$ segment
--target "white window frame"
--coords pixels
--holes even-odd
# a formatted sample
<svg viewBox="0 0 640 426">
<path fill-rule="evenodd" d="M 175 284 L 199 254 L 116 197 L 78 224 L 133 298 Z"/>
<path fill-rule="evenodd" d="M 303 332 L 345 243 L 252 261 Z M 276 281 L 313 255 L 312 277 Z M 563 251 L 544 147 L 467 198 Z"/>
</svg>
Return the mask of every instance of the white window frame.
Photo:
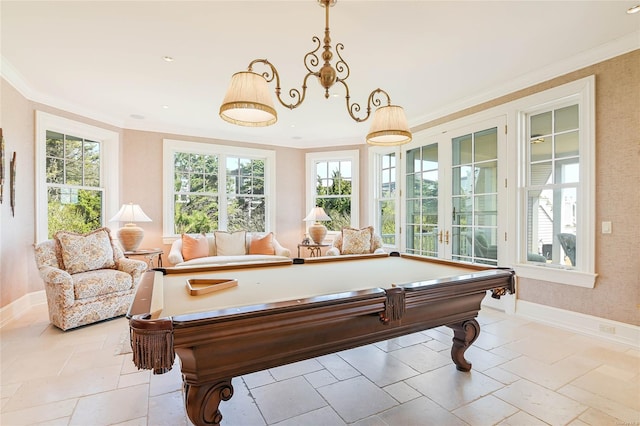
<svg viewBox="0 0 640 426">
<path fill-rule="evenodd" d="M 396 236 L 394 245 L 388 244 L 384 244 L 384 248 L 391 250 L 398 250 L 401 246 L 401 225 L 403 221 L 401 214 L 404 210 L 401 205 L 402 195 L 401 169 L 403 170 L 402 162 L 404 158 L 399 147 L 370 146 L 368 159 L 372 185 L 369 186 L 370 192 L 369 200 L 370 198 L 369 212 L 373 212 L 370 219 L 376 228 L 381 223 L 381 219 L 378 208 L 379 192 L 382 183 L 381 170 L 381 160 L 383 155 L 395 154 L 396 158 L 396 169 L 395 176 L 396 182 L 395 209 L 394 213 L 396 218 L 395 227 L 395 232 Z M 376 229 L 377 234 L 381 234 L 382 229 Z"/>
<path fill-rule="evenodd" d="M 597 277 L 595 270 L 595 159 L 595 76 L 590 76 L 585 78 L 523 98 L 517 102 L 514 118 L 517 131 L 517 162 L 518 166 L 517 189 L 518 213 L 516 219 L 518 234 L 518 243 L 511 252 L 517 256 L 513 261 L 517 275 L 522 277 L 589 288 L 593 288 Z M 557 265 L 535 264 L 526 262 L 526 202 L 527 144 L 529 140 L 526 133 L 528 114 L 544 109 L 552 109 L 565 104 L 569 101 L 579 104 L 580 135 L 579 146 L 579 185 L 577 196 L 580 206 L 578 210 L 576 232 L 580 242 L 576 267 L 569 268 Z"/>
<path fill-rule="evenodd" d="M 35 167 L 36 217 L 35 242 L 39 243 L 48 239 L 48 201 L 46 177 L 46 131 L 52 131 L 100 142 L 100 182 L 104 192 L 102 218 L 102 225 L 107 227 L 108 219 L 115 215 L 119 208 L 119 173 L 120 167 L 119 154 L 120 140 L 119 133 L 40 111 L 36 111 L 36 152 Z"/>
<path fill-rule="evenodd" d="M 275 196 L 276 186 L 276 152 L 272 150 L 257 149 L 205 143 L 183 141 L 170 139 L 163 139 L 163 242 L 170 245 L 178 236 L 174 231 L 174 206 L 173 202 L 174 196 L 173 186 L 174 166 L 174 153 L 179 152 L 213 155 L 219 156 L 219 171 L 218 182 L 223 191 L 219 191 L 219 207 L 220 205 L 218 228 L 226 229 L 227 218 L 226 213 L 227 198 L 226 187 L 226 156 L 240 157 L 265 160 L 265 179 L 264 188 L 266 203 L 265 232 L 276 232 Z"/>
<path fill-rule="evenodd" d="M 359 204 L 360 200 L 359 191 L 360 186 L 359 157 L 359 150 L 343 150 L 339 151 L 315 152 L 306 154 L 306 201 L 305 216 L 315 205 L 316 185 L 317 181 L 316 170 L 316 165 L 318 162 L 337 161 L 351 161 L 352 178 L 351 185 L 352 189 L 351 200 L 351 227 L 355 228 L 359 228 Z M 326 237 L 334 238 L 337 232 L 329 230 Z M 308 232 L 309 223 L 305 223 L 305 232 Z"/>
</svg>

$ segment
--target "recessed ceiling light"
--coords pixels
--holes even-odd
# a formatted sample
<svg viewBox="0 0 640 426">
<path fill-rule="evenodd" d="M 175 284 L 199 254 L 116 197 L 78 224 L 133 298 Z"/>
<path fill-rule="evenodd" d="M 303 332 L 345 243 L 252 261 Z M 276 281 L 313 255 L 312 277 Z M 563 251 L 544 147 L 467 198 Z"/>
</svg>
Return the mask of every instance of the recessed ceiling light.
<svg viewBox="0 0 640 426">
<path fill-rule="evenodd" d="M 134 119 L 144 119 L 145 117 L 143 115 L 137 114 L 131 114 L 130 117 Z"/>
<path fill-rule="evenodd" d="M 162 108 L 165 109 L 169 109 L 169 106 L 167 105 L 162 105 Z"/>
<path fill-rule="evenodd" d="M 163 56 L 163 58 L 162 59 L 167 62 L 173 62 L 174 60 L 174 58 L 170 56 Z"/>
<path fill-rule="evenodd" d="M 640 4 L 639 4 L 632 7 L 627 10 L 627 14 L 634 14 L 640 12 Z"/>
</svg>

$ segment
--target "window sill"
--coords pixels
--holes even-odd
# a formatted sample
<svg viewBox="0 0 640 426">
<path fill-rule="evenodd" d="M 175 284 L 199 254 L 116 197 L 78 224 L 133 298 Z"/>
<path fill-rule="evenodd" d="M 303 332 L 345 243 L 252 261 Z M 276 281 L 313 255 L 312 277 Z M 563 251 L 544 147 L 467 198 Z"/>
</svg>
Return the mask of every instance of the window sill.
<svg viewBox="0 0 640 426">
<path fill-rule="evenodd" d="M 569 269 L 551 267 L 542 265 L 524 264 L 519 264 L 514 266 L 516 275 L 520 277 L 561 284 L 576 286 L 586 288 L 594 288 L 597 276 L 597 274 Z"/>
</svg>

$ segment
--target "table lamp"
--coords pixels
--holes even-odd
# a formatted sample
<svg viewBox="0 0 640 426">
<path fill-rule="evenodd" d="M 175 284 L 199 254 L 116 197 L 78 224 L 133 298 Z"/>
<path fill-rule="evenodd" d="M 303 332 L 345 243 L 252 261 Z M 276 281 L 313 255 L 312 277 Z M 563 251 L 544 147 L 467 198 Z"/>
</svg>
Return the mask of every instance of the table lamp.
<svg viewBox="0 0 640 426">
<path fill-rule="evenodd" d="M 314 223 L 309 225 L 308 231 L 311 238 L 316 244 L 321 244 L 323 241 L 327 233 L 327 228 L 319 222 L 322 221 L 330 221 L 331 219 L 325 212 L 322 207 L 314 207 L 309 213 L 302 221 L 314 221 Z"/>
<path fill-rule="evenodd" d="M 134 222 L 151 222 L 151 219 L 146 215 L 138 204 L 128 203 L 130 204 L 123 204 L 121 208 L 110 221 L 128 222 L 125 226 L 119 229 L 116 234 L 125 252 L 126 251 L 136 251 L 144 236 L 144 230 L 133 223 Z"/>
</svg>

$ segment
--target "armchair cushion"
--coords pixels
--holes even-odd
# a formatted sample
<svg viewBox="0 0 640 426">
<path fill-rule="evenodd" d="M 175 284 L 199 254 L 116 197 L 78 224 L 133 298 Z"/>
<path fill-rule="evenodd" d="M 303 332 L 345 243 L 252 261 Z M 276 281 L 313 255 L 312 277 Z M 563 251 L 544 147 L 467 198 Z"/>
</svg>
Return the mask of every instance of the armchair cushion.
<svg viewBox="0 0 640 426">
<path fill-rule="evenodd" d="M 64 269 L 71 274 L 79 273 L 101 269 L 112 269 L 116 267 L 110 234 L 108 228 L 100 228 L 86 234 L 78 234 L 73 232 L 63 231 L 58 231 L 55 235 L 55 239 L 60 248 L 59 252 Z"/>
<path fill-rule="evenodd" d="M 131 275 L 121 271 L 115 271 L 107 269 L 89 271 L 72 275 L 72 279 L 74 284 L 74 293 L 75 299 L 86 299 L 92 297 L 104 295 L 120 291 L 128 290 L 132 288 L 133 281 Z"/>
<path fill-rule="evenodd" d="M 372 252 L 373 240 L 373 227 L 369 226 L 361 229 L 347 228 L 342 228 L 342 247 L 341 254 L 364 254 Z"/>
</svg>

